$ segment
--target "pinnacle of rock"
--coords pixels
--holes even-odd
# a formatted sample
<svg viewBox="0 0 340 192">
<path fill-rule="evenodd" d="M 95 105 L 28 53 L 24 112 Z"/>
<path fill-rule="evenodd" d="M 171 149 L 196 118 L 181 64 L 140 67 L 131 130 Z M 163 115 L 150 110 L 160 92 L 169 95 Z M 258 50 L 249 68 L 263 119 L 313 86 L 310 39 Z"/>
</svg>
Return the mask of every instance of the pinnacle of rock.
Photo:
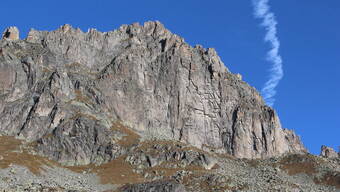
<svg viewBox="0 0 340 192">
<path fill-rule="evenodd" d="M 19 40 L 19 31 L 17 27 L 13 26 L 12 27 L 8 27 L 3 33 L 2 35 L 2 39 L 15 40 Z"/>
<path fill-rule="evenodd" d="M 328 158 L 337 158 L 339 155 L 338 154 L 333 148 L 325 146 L 324 144 L 321 148 L 321 154 L 319 154 L 323 157 Z"/>
</svg>

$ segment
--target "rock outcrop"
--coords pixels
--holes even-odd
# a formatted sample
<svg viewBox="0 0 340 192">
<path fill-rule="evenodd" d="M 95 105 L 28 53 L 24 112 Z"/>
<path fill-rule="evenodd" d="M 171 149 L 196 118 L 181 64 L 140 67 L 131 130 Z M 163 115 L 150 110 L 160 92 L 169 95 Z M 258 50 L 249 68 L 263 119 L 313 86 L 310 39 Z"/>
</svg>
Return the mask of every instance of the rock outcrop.
<svg viewBox="0 0 340 192">
<path fill-rule="evenodd" d="M 9 136 L 0 136 L 0 188 L 2 192 L 53 191 L 63 192 L 124 191 L 164 191 L 173 192 L 178 191 L 197 192 L 224 191 L 228 192 L 237 191 L 309 191 L 317 191 L 338 192 L 340 188 L 340 159 L 325 158 L 308 154 L 289 154 L 278 157 L 263 159 L 240 159 L 224 154 L 220 154 L 204 151 L 183 142 L 150 140 L 133 144 L 126 153 L 109 162 L 98 165 L 93 164 L 75 167 L 63 166 L 46 158 L 31 154 L 21 141 Z M 130 137 L 122 142 L 116 142 L 124 146 L 129 145 L 134 138 Z M 123 130 L 123 126 L 115 125 L 116 130 Z"/>
<path fill-rule="evenodd" d="M 15 40 L 19 40 L 19 31 L 17 27 L 12 26 L 12 27 L 7 28 L 3 33 L 2 35 L 2 39 Z"/>
<path fill-rule="evenodd" d="M 325 146 L 324 144 L 321 148 L 321 154 L 319 154 L 323 157 L 328 158 L 338 158 L 339 156 L 339 155 L 333 148 Z"/>
<path fill-rule="evenodd" d="M 140 135 L 142 140 L 153 139 L 175 140 L 190 144 L 204 150 L 230 154 L 240 158 L 265 158 L 288 153 L 302 153 L 306 151 L 298 137 L 290 130 L 282 129 L 279 119 L 274 110 L 266 105 L 258 92 L 226 68 L 214 49 L 206 49 L 200 46 L 191 47 L 180 37 L 170 32 L 160 22 L 147 22 L 143 25 L 135 24 L 122 26 L 116 30 L 105 33 L 92 29 L 85 33 L 67 24 L 52 32 L 31 30 L 25 40 L 11 41 L 1 40 L 0 46 L 0 134 L 16 136 L 34 144 L 35 149 L 41 154 L 69 165 L 107 162 L 124 153 L 129 148 L 119 144 L 118 140 L 124 137 L 124 132 L 114 130 L 114 123 L 120 122 Z M 4 38 L 17 39 L 14 29 L 4 33 Z"/>
</svg>

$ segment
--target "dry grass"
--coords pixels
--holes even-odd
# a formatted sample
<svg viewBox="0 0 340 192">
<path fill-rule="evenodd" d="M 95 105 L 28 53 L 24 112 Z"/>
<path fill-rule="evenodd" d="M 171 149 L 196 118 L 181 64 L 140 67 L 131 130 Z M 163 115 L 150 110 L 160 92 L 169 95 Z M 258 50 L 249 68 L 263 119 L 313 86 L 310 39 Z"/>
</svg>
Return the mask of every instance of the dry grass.
<svg viewBox="0 0 340 192">
<path fill-rule="evenodd" d="M 90 98 L 83 94 L 82 93 L 80 90 L 75 90 L 75 96 L 76 94 L 75 100 L 79 102 L 87 104 L 93 106 L 94 104 Z"/>
<path fill-rule="evenodd" d="M 96 173 L 100 178 L 102 184 L 133 184 L 146 182 L 149 181 L 142 176 L 144 175 L 138 174 L 133 172 L 134 167 L 125 161 L 126 156 L 122 156 L 108 163 L 98 166 L 92 165 L 73 167 L 66 167 L 69 169 L 76 172 L 81 173 L 85 171 L 87 172 Z M 186 166 L 185 168 L 166 168 L 166 163 L 174 163 L 172 162 L 163 162 L 162 164 L 148 169 L 143 173 L 147 173 L 150 175 L 155 175 L 155 173 L 164 177 L 164 179 L 169 179 L 179 171 L 183 170 L 192 172 L 196 174 L 202 175 L 210 172 L 199 166 L 193 165 Z"/>
<path fill-rule="evenodd" d="M 2 156 L 2 160 L 0 160 L 0 168 L 7 168 L 14 164 L 26 167 L 34 174 L 40 174 L 43 170 L 42 166 L 53 166 L 58 164 L 54 162 L 42 157 L 36 155 L 32 155 L 28 153 L 28 152 L 24 150 L 20 150 L 21 141 L 16 139 L 13 137 L 5 136 L 1 136 L 0 139 L 0 156 Z"/>
<path fill-rule="evenodd" d="M 134 172 L 134 167 L 125 161 L 126 155 L 123 156 L 104 164 L 97 166 L 92 164 L 84 166 L 64 167 L 70 170 L 80 173 L 86 172 L 87 173 L 94 173 L 99 176 L 101 183 L 106 184 L 119 184 L 117 185 L 142 183 L 148 181 L 143 175 Z M 21 165 L 28 168 L 33 174 L 39 174 L 43 170 L 43 166 L 50 166 L 63 167 L 59 163 L 47 159 L 39 156 L 32 155 L 27 152 L 15 152 L 20 150 L 21 141 L 16 139 L 13 137 L 0 137 L 0 154 L 3 158 L 0 162 L 0 168 L 6 168 L 13 164 Z M 196 148 L 186 147 L 186 144 L 170 141 L 148 141 L 140 143 L 140 136 L 119 122 L 114 122 L 111 128 L 112 131 L 118 131 L 125 134 L 122 139 L 118 141 L 118 144 L 125 147 L 129 147 L 133 145 L 140 144 L 138 150 L 154 149 L 150 151 L 158 151 L 152 146 L 157 145 L 168 146 L 170 145 L 179 150 L 200 150 Z M 156 174 L 164 176 L 164 178 L 171 178 L 177 171 L 184 170 L 197 174 L 205 174 L 209 172 L 200 166 L 191 165 L 184 168 L 166 168 L 166 163 L 172 164 L 178 162 L 164 162 L 164 164 L 147 169 L 144 173 L 148 173 L 152 175 Z M 82 116 L 95 120 L 97 118 L 81 113 L 76 113 L 75 118 Z M 53 135 L 49 134 L 44 137 L 50 137 Z M 34 147 L 34 143 L 33 143 L 29 146 Z"/>
<path fill-rule="evenodd" d="M 0 168 L 8 168 L 13 164 L 21 166 L 26 167 L 34 174 L 39 175 L 43 170 L 44 172 L 43 166 L 51 166 L 62 167 L 59 163 L 49 160 L 46 158 L 35 155 L 30 154 L 24 150 L 23 152 L 18 152 L 22 143 L 21 141 L 12 137 L 4 136 L 0 136 L 0 156 L 3 158 L 0 161 Z M 133 172 L 133 167 L 129 163 L 125 162 L 125 156 L 122 156 L 108 163 L 103 164 L 99 166 L 92 165 L 69 167 L 64 167 L 72 171 L 80 173 L 86 172 L 95 173 L 99 176 L 102 183 L 105 184 L 111 183 L 112 184 L 120 184 L 133 183 L 144 182 L 144 178 L 139 174 Z"/>
<path fill-rule="evenodd" d="M 312 156 L 295 154 L 294 155 L 290 155 L 286 157 L 283 158 L 279 163 L 279 167 L 284 170 L 290 175 L 294 175 L 302 173 L 306 174 L 311 176 L 312 175 L 316 173 L 316 161 Z"/>
<path fill-rule="evenodd" d="M 111 128 L 111 130 L 116 131 L 118 131 L 126 135 L 123 138 L 117 142 L 118 144 L 124 147 L 128 147 L 139 143 L 140 137 L 137 133 L 136 133 L 119 122 L 114 122 Z"/>
<path fill-rule="evenodd" d="M 0 137 L 0 155 L 3 156 L 3 160 L 0 160 L 0 168 L 6 168 L 13 164 L 21 165 L 28 168 L 33 174 L 39 174 L 45 165 L 50 166 L 63 167 L 79 173 L 94 173 L 98 175 L 102 184 L 115 184 L 120 185 L 140 183 L 151 181 L 142 175 L 134 172 L 134 167 L 125 161 L 126 155 L 120 157 L 107 163 L 97 166 L 93 164 L 82 166 L 65 167 L 56 162 L 51 161 L 46 158 L 41 157 L 29 154 L 30 153 L 25 152 L 19 153 L 14 151 L 20 150 L 21 141 L 16 139 L 13 137 Z M 115 122 L 111 127 L 112 131 L 118 131 L 124 133 L 125 135 L 118 143 L 124 147 L 128 147 L 134 145 L 139 144 L 138 150 L 144 150 L 153 149 L 150 151 L 158 151 L 153 147 L 156 145 L 171 146 L 177 150 L 193 150 L 203 152 L 199 149 L 193 147 L 189 147 L 185 144 L 179 142 L 167 141 L 147 141 L 140 143 L 140 136 L 119 122 Z M 147 169 L 142 173 L 147 173 L 150 175 L 161 175 L 165 179 L 170 179 L 179 171 L 184 170 L 190 172 L 197 177 L 209 173 L 209 171 L 200 166 L 190 165 L 183 168 L 167 168 L 169 164 L 174 164 L 179 163 L 176 161 L 172 162 L 164 162 L 160 165 Z M 86 114 L 78 113 L 75 116 L 87 116 Z M 187 183 L 191 180 L 191 176 L 187 176 Z M 50 137 L 53 135 L 50 134 L 45 137 Z M 87 117 L 91 119 L 96 117 Z M 206 184 L 203 181 L 202 186 Z"/>
<path fill-rule="evenodd" d="M 83 94 L 80 90 L 75 90 L 75 98 L 71 99 L 66 102 L 66 104 L 72 104 L 73 102 L 77 102 L 82 103 L 89 106 L 94 106 L 94 104 L 92 100 L 87 96 Z"/>
<path fill-rule="evenodd" d="M 101 178 L 102 183 L 124 184 L 129 183 L 135 183 L 144 182 L 144 177 L 143 177 L 139 174 L 133 172 L 133 168 L 129 163 L 125 162 L 125 158 L 124 156 L 116 159 L 108 163 L 102 165 L 93 170 L 95 171 L 94 172 L 98 174 Z"/>
<path fill-rule="evenodd" d="M 20 146 L 22 142 L 14 137 L 0 136 L 0 156 L 3 158 L 0 161 L 0 168 L 7 168 L 14 164 L 26 167 L 34 174 L 40 174 L 44 170 L 42 166 L 53 166 L 62 167 L 58 162 L 51 161 L 46 158 L 30 154 L 26 151 L 20 152 Z M 99 166 L 93 165 L 80 166 L 70 167 L 63 167 L 72 171 L 80 173 L 86 172 L 95 173 L 99 176 L 102 183 L 105 184 L 109 183 L 116 184 L 136 183 L 140 182 L 144 182 L 144 178 L 139 174 L 133 172 L 133 167 L 129 163 L 125 162 L 125 156 L 122 156 L 108 163 L 103 164 Z M 120 143 L 121 145 L 128 146 L 137 143 L 139 139 L 139 135 L 122 125 L 117 122 L 112 129 L 118 130 L 125 133 L 126 135 Z M 86 114 L 81 114 L 77 113 L 76 116 L 83 116 Z M 34 147 L 34 143 L 29 145 Z M 45 137 L 49 137 L 52 135 L 48 135 Z M 91 118 L 96 118 L 94 117 L 88 117 Z"/>
<path fill-rule="evenodd" d="M 70 68 L 78 68 L 83 66 L 78 62 L 72 62 L 74 63 L 66 64 L 65 67 Z"/>
<path fill-rule="evenodd" d="M 125 161 L 126 156 L 124 155 L 107 163 L 97 166 L 92 164 L 83 166 L 65 167 L 73 171 L 80 173 L 85 172 L 83 171 L 97 174 L 100 178 L 102 184 L 120 184 L 137 183 L 146 182 L 143 176 L 139 174 L 133 172 L 133 166 Z M 126 135 L 122 139 L 117 142 L 120 146 L 128 147 L 139 143 L 140 136 L 119 122 L 114 122 L 110 130 L 122 132 Z"/>
<path fill-rule="evenodd" d="M 133 168 L 130 164 L 125 161 L 125 156 L 122 156 L 110 162 L 97 166 L 91 164 L 91 165 L 82 166 L 66 167 L 67 168 L 73 171 L 80 173 L 84 172 L 84 171 L 97 174 L 100 178 L 102 184 L 120 184 L 137 183 L 144 182 L 145 180 L 143 176 L 139 174 L 133 172 Z"/>
<path fill-rule="evenodd" d="M 254 159 L 249 159 L 251 160 L 246 160 L 246 161 L 250 167 L 257 168 L 260 164 L 260 162 L 258 160 Z"/>
<path fill-rule="evenodd" d="M 340 173 L 338 172 L 330 172 L 326 173 L 321 179 L 314 179 L 314 182 L 317 184 L 332 186 L 337 187 L 335 188 L 340 189 Z"/>
<path fill-rule="evenodd" d="M 281 160 L 279 164 L 280 168 L 286 170 L 289 175 L 294 175 L 303 173 L 315 178 L 313 179 L 316 184 L 318 184 L 337 187 L 335 188 L 340 189 L 340 174 L 339 172 L 329 171 L 320 178 L 316 177 L 318 170 L 317 171 L 318 164 L 323 163 L 323 161 L 314 157 L 311 155 L 290 155 Z"/>
</svg>

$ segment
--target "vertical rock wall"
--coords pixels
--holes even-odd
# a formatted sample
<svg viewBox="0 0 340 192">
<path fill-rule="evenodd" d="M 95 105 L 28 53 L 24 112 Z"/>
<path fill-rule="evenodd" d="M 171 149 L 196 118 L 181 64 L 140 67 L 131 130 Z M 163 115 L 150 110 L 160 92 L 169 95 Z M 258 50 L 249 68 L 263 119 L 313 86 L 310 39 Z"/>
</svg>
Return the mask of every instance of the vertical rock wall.
<svg viewBox="0 0 340 192">
<path fill-rule="evenodd" d="M 112 122 L 119 121 L 134 130 L 144 139 L 156 138 L 176 140 L 188 143 L 203 149 L 218 152 L 225 152 L 241 158 L 262 158 L 280 155 L 287 152 L 294 153 L 305 152 L 304 148 L 298 137 L 291 131 L 283 129 L 274 110 L 266 106 L 258 92 L 242 80 L 241 76 L 233 74 L 225 67 L 214 49 L 206 49 L 200 46 L 190 47 L 183 39 L 169 31 L 159 22 L 147 22 L 142 26 L 138 24 L 124 25 L 114 31 L 102 33 L 92 29 L 85 33 L 68 25 L 51 32 L 31 30 L 26 40 L 13 42 L 5 39 L 0 42 L 0 98 L 0 133 L 10 135 L 17 135 L 29 141 L 37 141 L 39 152 L 60 161 L 70 162 L 74 161 L 83 164 L 106 161 L 113 158 L 122 151 L 114 140 L 115 136 L 112 131 Z"/>
</svg>

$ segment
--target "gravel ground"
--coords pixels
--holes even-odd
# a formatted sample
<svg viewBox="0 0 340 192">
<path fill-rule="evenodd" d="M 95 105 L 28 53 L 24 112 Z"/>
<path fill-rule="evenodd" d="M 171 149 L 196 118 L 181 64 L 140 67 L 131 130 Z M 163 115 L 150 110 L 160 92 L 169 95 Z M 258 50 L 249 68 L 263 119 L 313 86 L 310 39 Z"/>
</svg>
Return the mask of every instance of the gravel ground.
<svg viewBox="0 0 340 192">
<path fill-rule="evenodd" d="M 25 191 L 25 192 L 30 191 L 34 192 L 39 191 L 70 191 L 74 192 L 79 191 L 84 191 L 99 192 L 109 190 L 113 190 L 117 188 L 113 185 L 104 185 L 100 184 L 99 178 L 93 174 L 81 174 L 70 171 L 66 169 L 55 167 L 51 168 L 51 167 L 44 166 L 45 171 L 39 175 L 35 175 L 30 172 L 27 168 L 15 165 L 12 165 L 11 167 L 4 169 L 0 169 L 0 189 L 4 192 L 10 192 L 14 191 L 18 192 Z"/>
</svg>

